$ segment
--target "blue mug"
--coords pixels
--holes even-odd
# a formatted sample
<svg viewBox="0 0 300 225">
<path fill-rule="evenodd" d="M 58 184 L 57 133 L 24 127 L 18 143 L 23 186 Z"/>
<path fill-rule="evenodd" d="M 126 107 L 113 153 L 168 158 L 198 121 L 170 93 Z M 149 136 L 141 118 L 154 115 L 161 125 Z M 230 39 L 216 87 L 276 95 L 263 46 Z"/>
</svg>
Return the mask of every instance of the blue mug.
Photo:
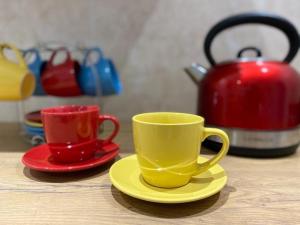
<svg viewBox="0 0 300 225">
<path fill-rule="evenodd" d="M 36 87 L 34 91 L 33 95 L 46 95 L 41 83 L 41 73 L 42 67 L 44 62 L 43 62 L 38 50 L 34 48 L 29 48 L 31 49 L 24 50 L 23 53 L 24 58 L 27 56 L 25 55 L 31 54 L 35 57 L 33 62 L 27 65 L 30 70 L 34 75 L 36 79 Z"/>
<path fill-rule="evenodd" d="M 81 89 L 85 95 L 93 96 L 100 95 L 105 95 L 103 96 L 109 95 L 120 94 L 122 90 L 122 86 L 120 81 L 118 72 L 112 60 L 104 58 L 104 56 L 100 48 L 95 47 L 90 49 L 86 50 L 78 79 L 79 84 Z M 91 65 L 88 65 L 88 59 L 91 53 L 96 53 L 99 57 L 97 61 Z"/>
</svg>

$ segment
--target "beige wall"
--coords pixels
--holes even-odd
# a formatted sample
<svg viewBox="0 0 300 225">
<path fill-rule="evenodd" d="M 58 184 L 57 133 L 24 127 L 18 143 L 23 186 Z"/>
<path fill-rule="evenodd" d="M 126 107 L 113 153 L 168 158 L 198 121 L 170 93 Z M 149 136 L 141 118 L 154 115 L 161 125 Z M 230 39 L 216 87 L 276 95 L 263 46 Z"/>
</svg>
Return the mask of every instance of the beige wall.
<svg viewBox="0 0 300 225">
<path fill-rule="evenodd" d="M 300 27 L 300 2 L 296 0 L 228 0 L 224 1 L 218 0 L 78 0 L 30 0 L 10 1 L 0 0 L 0 28 L 1 40 L 13 43 L 22 48 L 29 47 L 38 42 L 53 41 L 61 41 L 73 44 L 80 42 L 86 45 L 100 45 L 108 56 L 113 58 L 119 70 L 124 87 L 124 93 L 120 96 L 115 96 L 101 99 L 105 111 L 119 116 L 124 119 L 129 119 L 133 114 L 148 111 L 173 111 L 194 112 L 196 104 L 196 87 L 182 71 L 182 67 L 196 61 L 208 66 L 202 47 L 204 37 L 209 28 L 222 18 L 231 14 L 253 10 L 266 10 L 277 13 L 287 18 Z M 218 60 L 233 58 L 240 48 L 247 45 L 255 45 L 261 48 L 265 56 L 280 59 L 286 54 L 287 42 L 281 33 L 270 28 L 251 26 L 240 28 L 235 28 L 230 32 L 224 32 L 216 40 L 213 50 Z M 81 98 L 75 99 L 40 98 L 29 98 L 23 105 L 26 111 L 49 105 L 54 105 L 68 103 L 94 103 L 94 99 Z M 18 103 L 0 102 L 0 121 L 12 121 L 18 119 Z M 292 63 L 300 71 L 299 56 Z"/>
</svg>

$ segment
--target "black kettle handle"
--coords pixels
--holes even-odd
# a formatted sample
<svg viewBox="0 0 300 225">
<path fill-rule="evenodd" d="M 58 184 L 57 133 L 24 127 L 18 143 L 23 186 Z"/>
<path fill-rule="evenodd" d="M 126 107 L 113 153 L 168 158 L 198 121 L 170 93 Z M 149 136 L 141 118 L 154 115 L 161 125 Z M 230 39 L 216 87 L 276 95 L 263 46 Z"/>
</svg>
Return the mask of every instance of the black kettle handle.
<svg viewBox="0 0 300 225">
<path fill-rule="evenodd" d="M 258 13 L 245 13 L 232 16 L 228 17 L 214 25 L 210 30 L 206 36 L 204 44 L 204 48 L 205 54 L 208 60 L 213 67 L 216 63 L 211 53 L 211 46 L 214 38 L 222 31 L 228 28 L 239 25 L 244 24 L 262 24 L 271 26 L 276 28 L 280 30 L 287 36 L 289 43 L 289 51 L 283 61 L 287 63 L 291 62 L 297 53 L 299 48 L 300 38 L 299 40 L 299 35 L 297 30 L 292 23 L 285 19 L 279 16 L 272 14 L 262 13 Z"/>
</svg>

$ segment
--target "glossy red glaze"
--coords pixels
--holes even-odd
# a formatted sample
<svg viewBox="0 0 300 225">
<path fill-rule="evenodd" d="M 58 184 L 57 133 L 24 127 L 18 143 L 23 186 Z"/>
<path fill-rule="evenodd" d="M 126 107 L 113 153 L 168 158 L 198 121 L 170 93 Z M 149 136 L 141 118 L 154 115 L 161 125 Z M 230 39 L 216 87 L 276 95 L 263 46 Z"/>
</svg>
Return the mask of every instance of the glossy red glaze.
<svg viewBox="0 0 300 225">
<path fill-rule="evenodd" d="M 110 143 L 104 145 L 100 148 L 96 150 L 96 154 L 88 160 L 82 162 L 67 164 L 60 164 L 55 161 L 52 156 L 49 148 L 47 144 L 44 144 L 33 148 L 28 151 L 23 155 L 22 160 L 23 164 L 27 167 L 36 170 L 46 172 L 71 172 L 89 169 L 95 167 L 100 166 L 114 159 L 118 155 L 119 151 L 119 146 L 114 143 Z"/>
<path fill-rule="evenodd" d="M 42 122 L 41 119 L 41 115 L 40 111 L 35 111 L 28 113 L 25 115 L 25 119 L 31 122 L 41 123 Z"/>
<path fill-rule="evenodd" d="M 54 160 L 54 161 L 62 163 L 68 163 L 79 162 L 87 160 L 93 157 L 94 156 L 97 149 L 101 148 L 102 142 L 96 140 L 92 140 L 92 141 L 80 143 L 81 144 L 70 145 L 66 145 L 48 144 L 48 147 L 51 153 Z"/>
<path fill-rule="evenodd" d="M 82 94 L 79 86 L 77 82 L 77 76 L 79 72 L 80 68 L 79 63 L 74 60 L 72 60 L 70 54 L 66 49 L 62 48 L 54 51 L 42 72 L 41 78 L 41 82 L 46 93 L 51 95 L 58 96 L 78 96 Z M 60 51 L 65 51 L 67 55 L 65 62 L 54 66 L 53 61 L 56 55 Z"/>
<path fill-rule="evenodd" d="M 250 61 L 246 62 L 234 62 L 226 64 L 220 64 L 209 70 L 202 81 L 199 84 L 199 95 L 198 114 L 206 118 L 206 123 L 213 125 L 227 127 L 248 129 L 271 130 L 287 129 L 295 127 L 300 124 L 300 78 L 296 71 L 286 63 L 271 61 Z"/>
<path fill-rule="evenodd" d="M 102 144 L 110 143 L 117 134 L 119 130 L 119 123 L 116 117 L 109 115 L 100 115 L 100 110 L 98 106 L 65 105 L 67 106 L 61 106 L 41 109 L 42 119 L 45 132 L 46 141 L 55 159 L 60 162 L 76 162 L 86 160 L 91 157 L 92 157 L 95 152 L 97 140 L 99 126 L 103 121 L 108 120 L 112 121 L 115 128 L 110 136 L 106 139 L 101 141 Z"/>
</svg>

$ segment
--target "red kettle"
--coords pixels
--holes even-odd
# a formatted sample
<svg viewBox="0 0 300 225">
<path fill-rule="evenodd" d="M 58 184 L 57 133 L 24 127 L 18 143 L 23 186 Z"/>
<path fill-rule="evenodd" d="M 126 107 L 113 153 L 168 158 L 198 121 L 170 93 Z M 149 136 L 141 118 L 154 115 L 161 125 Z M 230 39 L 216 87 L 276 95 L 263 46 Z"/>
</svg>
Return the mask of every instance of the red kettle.
<svg viewBox="0 0 300 225">
<path fill-rule="evenodd" d="M 232 16 L 231 16 L 214 25 L 208 33 L 205 39 L 204 46 L 205 54 L 212 67 L 209 70 L 195 63 L 191 67 L 185 68 L 186 72 L 198 86 L 198 114 L 204 117 L 209 125 L 223 129 L 228 133 L 231 141 L 231 147 L 228 153 L 249 156 L 265 157 L 286 155 L 295 152 L 300 140 L 300 133 L 299 129 L 300 119 L 300 77 L 296 70 L 292 68 L 289 64 L 297 53 L 300 41 L 298 32 L 294 26 L 287 20 L 281 17 L 274 15 L 262 13 L 246 13 Z M 287 37 L 289 42 L 289 51 L 283 61 L 267 60 L 261 57 L 261 51 L 254 47 L 247 47 L 242 49 L 238 54 L 236 60 L 216 63 L 211 52 L 211 47 L 213 40 L 217 34 L 226 29 L 235 26 L 249 23 L 269 25 L 281 30 Z M 205 145 L 213 149 L 217 149 L 220 144 L 219 139 L 210 139 L 205 142 Z M 247 51 L 253 51 L 258 55 L 254 58 L 247 58 L 242 55 Z"/>
</svg>

